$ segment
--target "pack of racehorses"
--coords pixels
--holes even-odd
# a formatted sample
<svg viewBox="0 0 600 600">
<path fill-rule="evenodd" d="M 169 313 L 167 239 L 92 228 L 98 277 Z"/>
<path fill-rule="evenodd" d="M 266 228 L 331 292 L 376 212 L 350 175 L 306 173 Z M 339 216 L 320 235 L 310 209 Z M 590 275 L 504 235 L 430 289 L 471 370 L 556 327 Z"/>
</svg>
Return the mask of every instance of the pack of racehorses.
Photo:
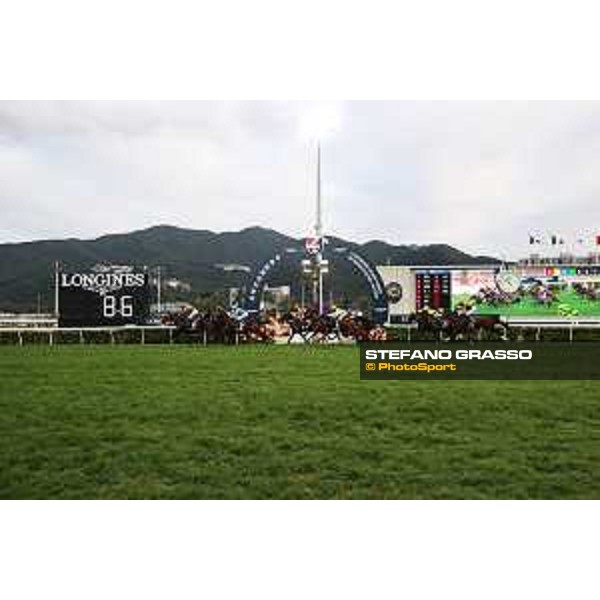
<svg viewBox="0 0 600 600">
<path fill-rule="evenodd" d="M 278 340 L 290 343 L 303 343 L 308 344 L 341 342 L 346 341 L 381 341 L 386 339 L 386 330 L 359 312 L 345 311 L 329 312 L 321 315 L 314 307 L 299 308 L 285 312 L 273 310 L 237 317 L 233 311 L 228 311 L 220 306 L 214 309 L 201 312 L 194 308 L 190 308 L 163 316 L 162 324 L 176 326 L 175 337 L 197 340 L 202 343 L 236 344 L 250 342 L 274 342 Z"/>
<path fill-rule="evenodd" d="M 313 307 L 280 312 L 273 310 L 236 318 L 232 312 L 220 307 L 202 312 L 192 308 L 165 315 L 162 320 L 162 324 L 176 326 L 175 337 L 205 343 L 235 344 L 253 342 L 271 343 L 277 341 L 288 343 L 318 344 L 357 341 L 385 341 L 388 337 L 386 330 L 361 312 L 343 311 L 321 314 Z M 420 339 L 432 339 L 444 341 L 508 339 L 508 326 L 497 316 L 474 315 L 462 310 L 449 311 L 425 309 L 413 315 L 411 321 L 416 323 Z"/>
<path fill-rule="evenodd" d="M 418 331 L 421 338 L 445 341 L 465 341 L 498 340 L 507 341 L 509 337 L 508 325 L 502 321 L 498 315 L 476 315 L 465 309 L 461 309 L 452 311 L 436 310 L 426 308 L 413 315 L 413 320 L 417 325 Z"/>
</svg>

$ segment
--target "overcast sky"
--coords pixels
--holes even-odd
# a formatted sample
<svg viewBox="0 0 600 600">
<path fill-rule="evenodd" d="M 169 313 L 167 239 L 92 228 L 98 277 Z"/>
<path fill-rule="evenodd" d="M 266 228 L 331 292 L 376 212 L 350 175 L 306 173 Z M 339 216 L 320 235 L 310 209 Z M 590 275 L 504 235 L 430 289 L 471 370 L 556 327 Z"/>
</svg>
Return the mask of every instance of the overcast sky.
<svg viewBox="0 0 600 600">
<path fill-rule="evenodd" d="M 162 224 L 227 232 L 258 224 L 299 237 L 309 233 L 314 220 L 315 134 L 324 124 L 328 130 L 323 140 L 324 218 L 326 232 L 357 241 L 381 239 L 397 244 L 446 242 L 470 252 L 514 257 L 526 251 L 529 232 L 558 233 L 569 240 L 600 233 L 600 103 L 582 102 L 338 102 L 0 102 L 0 242 L 69 237 L 89 238 Z"/>
</svg>

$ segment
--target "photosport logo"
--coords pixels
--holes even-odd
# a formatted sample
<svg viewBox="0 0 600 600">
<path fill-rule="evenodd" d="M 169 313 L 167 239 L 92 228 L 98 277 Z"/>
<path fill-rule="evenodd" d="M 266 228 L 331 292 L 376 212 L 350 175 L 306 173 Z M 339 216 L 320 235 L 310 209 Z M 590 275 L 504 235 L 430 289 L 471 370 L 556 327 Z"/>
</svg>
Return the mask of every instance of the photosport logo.
<svg viewBox="0 0 600 600">
<path fill-rule="evenodd" d="M 527 342 L 451 343 L 445 344 L 421 342 L 406 343 L 364 342 L 360 344 L 360 378 L 366 380 L 527 380 L 600 380 L 600 342 L 561 343 L 539 342 Z"/>
</svg>

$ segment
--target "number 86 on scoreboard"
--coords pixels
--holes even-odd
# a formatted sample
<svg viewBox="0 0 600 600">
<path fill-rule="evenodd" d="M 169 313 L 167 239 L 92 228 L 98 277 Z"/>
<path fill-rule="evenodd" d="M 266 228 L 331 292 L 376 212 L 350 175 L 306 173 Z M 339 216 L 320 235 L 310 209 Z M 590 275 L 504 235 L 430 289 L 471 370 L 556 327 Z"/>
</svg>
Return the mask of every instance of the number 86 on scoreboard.
<svg viewBox="0 0 600 600">
<path fill-rule="evenodd" d="M 103 317 L 109 319 L 117 317 L 129 318 L 133 317 L 133 296 L 129 295 L 123 295 L 119 297 L 112 295 L 105 295 L 103 298 Z"/>
</svg>

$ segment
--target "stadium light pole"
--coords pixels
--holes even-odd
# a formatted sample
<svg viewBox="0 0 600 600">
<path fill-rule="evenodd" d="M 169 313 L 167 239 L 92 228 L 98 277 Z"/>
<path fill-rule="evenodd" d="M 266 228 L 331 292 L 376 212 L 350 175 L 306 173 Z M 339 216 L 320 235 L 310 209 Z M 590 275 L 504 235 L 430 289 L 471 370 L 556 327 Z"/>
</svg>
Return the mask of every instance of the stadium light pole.
<svg viewBox="0 0 600 600">
<path fill-rule="evenodd" d="M 317 146 L 317 171 L 316 194 L 316 212 L 315 233 L 318 238 L 322 237 L 323 232 L 322 229 L 322 216 L 321 193 L 321 143 L 318 139 Z"/>
<path fill-rule="evenodd" d="M 317 146 L 317 182 L 316 205 L 316 214 L 315 233 L 316 237 L 319 241 L 319 249 L 316 256 L 317 269 L 318 273 L 318 300 L 319 314 L 323 314 L 323 238 L 322 211 L 321 184 L 321 144 L 319 139 Z"/>
<path fill-rule="evenodd" d="M 314 275 L 313 302 L 318 305 L 319 313 L 323 313 L 323 276 L 327 271 L 327 264 L 323 257 L 324 239 L 322 213 L 322 183 L 321 160 L 321 147 L 323 139 L 338 129 L 341 115 L 339 108 L 336 104 L 327 103 L 312 107 L 304 117 L 301 124 L 304 135 L 314 142 L 316 139 L 317 145 L 316 194 L 315 236 L 319 244 L 318 250 L 312 257 Z"/>
</svg>

